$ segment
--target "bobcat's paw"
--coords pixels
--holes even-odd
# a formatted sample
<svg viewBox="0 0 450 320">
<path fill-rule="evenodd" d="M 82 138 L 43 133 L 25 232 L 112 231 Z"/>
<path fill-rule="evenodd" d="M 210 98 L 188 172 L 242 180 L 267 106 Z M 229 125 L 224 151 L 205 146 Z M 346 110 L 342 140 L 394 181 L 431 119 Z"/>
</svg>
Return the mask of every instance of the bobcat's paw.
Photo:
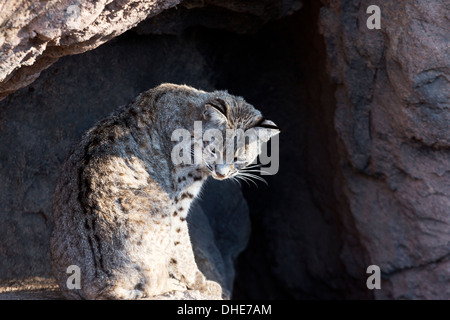
<svg viewBox="0 0 450 320">
<path fill-rule="evenodd" d="M 221 299 L 222 297 L 222 288 L 218 283 L 214 281 L 206 280 L 206 281 L 203 287 L 200 291 L 218 299 Z"/>
<path fill-rule="evenodd" d="M 189 286 L 188 284 L 188 289 L 195 290 L 197 290 L 206 295 L 217 298 L 217 299 L 221 299 L 222 295 L 222 289 L 220 285 L 216 282 L 215 281 L 207 280 L 203 274 L 199 271 L 197 271 L 195 275 L 195 279 Z"/>
<path fill-rule="evenodd" d="M 130 300 L 135 300 L 144 298 L 147 296 L 144 291 L 135 288 L 130 290 L 126 289 L 116 289 L 113 293 L 112 297 L 113 299 Z"/>
</svg>

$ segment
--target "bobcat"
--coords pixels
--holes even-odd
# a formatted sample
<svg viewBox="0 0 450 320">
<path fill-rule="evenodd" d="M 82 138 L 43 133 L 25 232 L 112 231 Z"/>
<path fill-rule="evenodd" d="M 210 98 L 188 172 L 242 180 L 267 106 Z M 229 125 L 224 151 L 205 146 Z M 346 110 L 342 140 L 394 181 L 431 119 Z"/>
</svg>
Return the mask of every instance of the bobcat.
<svg viewBox="0 0 450 320">
<path fill-rule="evenodd" d="M 160 295 L 176 290 L 198 290 L 219 299 L 222 294 L 221 286 L 215 282 L 207 280 L 197 267 L 190 241 L 186 219 L 192 201 L 198 195 L 204 181 L 209 176 L 219 180 L 238 177 L 256 158 L 261 149 L 251 147 L 256 142 L 248 140 L 243 147 L 246 157 L 236 156 L 231 163 L 215 164 L 213 160 L 228 147 L 212 149 L 210 144 L 194 163 L 174 163 L 173 150 L 177 142 L 172 140 L 172 132 L 181 128 L 193 133 L 195 121 L 202 123 L 202 130 L 215 129 L 223 133 L 227 130 L 255 130 L 262 143 L 280 131 L 272 121 L 264 119 L 259 111 L 239 97 L 233 96 L 224 91 L 205 92 L 185 85 L 162 84 L 157 87 L 141 94 L 127 106 L 122 107 L 86 132 L 75 146 L 63 164 L 54 195 L 53 206 L 54 227 L 52 232 L 50 248 L 53 272 L 65 296 L 74 299 L 136 299 Z M 78 266 L 81 273 L 81 289 L 68 289 L 66 283 L 68 276 L 66 269 L 72 265 Z M 197 146 L 203 146 L 203 142 L 194 139 L 188 143 Z"/>
</svg>

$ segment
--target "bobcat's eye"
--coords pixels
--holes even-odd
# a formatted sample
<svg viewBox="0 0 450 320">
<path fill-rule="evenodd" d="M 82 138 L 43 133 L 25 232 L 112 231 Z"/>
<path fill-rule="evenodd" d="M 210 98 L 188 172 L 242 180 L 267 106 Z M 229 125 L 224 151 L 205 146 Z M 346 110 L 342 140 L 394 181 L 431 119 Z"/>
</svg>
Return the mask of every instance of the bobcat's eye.
<svg viewBox="0 0 450 320">
<path fill-rule="evenodd" d="M 246 160 L 246 159 L 242 157 L 237 156 L 235 157 L 234 158 L 234 162 L 237 163 L 241 164 L 245 164 Z"/>
</svg>

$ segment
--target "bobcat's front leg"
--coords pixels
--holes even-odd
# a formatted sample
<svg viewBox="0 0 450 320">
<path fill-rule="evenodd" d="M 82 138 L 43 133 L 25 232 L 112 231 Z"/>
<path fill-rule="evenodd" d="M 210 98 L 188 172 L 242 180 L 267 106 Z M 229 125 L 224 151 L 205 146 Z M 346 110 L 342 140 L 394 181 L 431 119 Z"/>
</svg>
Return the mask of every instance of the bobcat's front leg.
<svg viewBox="0 0 450 320">
<path fill-rule="evenodd" d="M 171 258 L 170 264 L 176 275 L 181 281 L 185 283 L 188 289 L 197 290 L 214 297 L 221 298 L 222 294 L 222 287 L 216 282 L 207 280 L 203 274 L 198 268 L 195 259 L 190 239 L 186 220 L 183 220 L 175 226 L 174 235 L 174 252 L 175 257 Z"/>
</svg>

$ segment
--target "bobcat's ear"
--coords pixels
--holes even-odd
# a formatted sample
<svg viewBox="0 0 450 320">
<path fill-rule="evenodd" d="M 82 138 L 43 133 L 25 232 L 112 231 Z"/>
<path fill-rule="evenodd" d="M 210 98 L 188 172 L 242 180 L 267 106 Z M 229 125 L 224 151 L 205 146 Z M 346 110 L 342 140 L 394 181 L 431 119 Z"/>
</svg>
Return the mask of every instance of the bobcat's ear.
<svg viewBox="0 0 450 320">
<path fill-rule="evenodd" d="M 280 133 L 281 131 L 275 123 L 262 117 L 261 117 L 253 127 L 256 132 L 258 136 L 263 142 L 267 142 L 270 138 Z"/>
<path fill-rule="evenodd" d="M 217 98 L 209 101 L 205 104 L 205 107 L 203 113 L 203 119 L 209 121 L 215 122 L 219 124 L 220 124 L 224 123 L 228 121 L 229 109 L 229 108 L 225 101 L 221 99 Z"/>
</svg>

